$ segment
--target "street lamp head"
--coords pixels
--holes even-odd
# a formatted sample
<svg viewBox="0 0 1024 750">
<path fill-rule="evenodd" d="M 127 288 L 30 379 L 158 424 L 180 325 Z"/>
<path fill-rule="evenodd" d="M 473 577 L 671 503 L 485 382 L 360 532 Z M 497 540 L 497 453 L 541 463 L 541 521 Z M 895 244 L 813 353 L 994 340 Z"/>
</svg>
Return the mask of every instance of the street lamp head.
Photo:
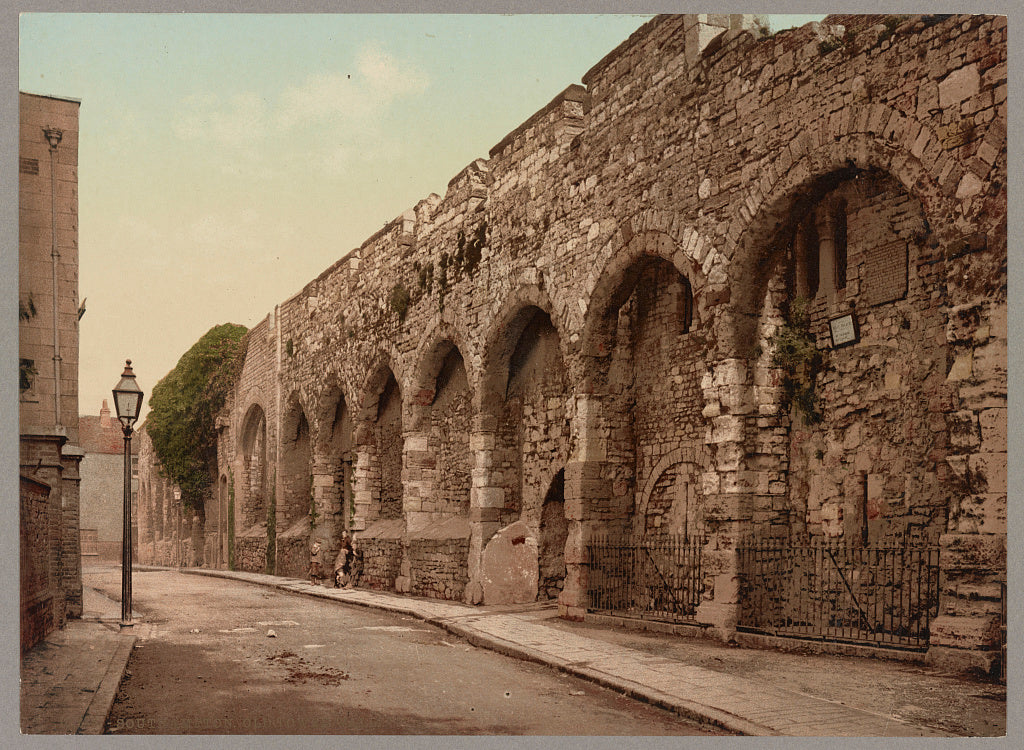
<svg viewBox="0 0 1024 750">
<path fill-rule="evenodd" d="M 112 391 L 114 399 L 117 416 L 125 429 L 130 430 L 140 415 L 143 393 L 136 383 L 136 378 L 131 366 L 131 360 L 126 360 L 126 366 L 119 382 Z"/>
<path fill-rule="evenodd" d="M 173 489 L 173 494 L 175 501 L 179 501 L 181 498 L 181 490 L 179 485 L 175 485 Z"/>
</svg>

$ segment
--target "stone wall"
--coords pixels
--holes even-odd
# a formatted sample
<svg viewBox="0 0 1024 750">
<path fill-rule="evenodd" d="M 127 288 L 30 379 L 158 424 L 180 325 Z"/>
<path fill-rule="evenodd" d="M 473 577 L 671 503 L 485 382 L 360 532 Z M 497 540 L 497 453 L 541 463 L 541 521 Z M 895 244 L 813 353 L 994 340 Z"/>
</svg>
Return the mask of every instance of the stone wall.
<svg viewBox="0 0 1024 750">
<path fill-rule="evenodd" d="M 450 180 L 444 196 L 430 194 L 281 304 L 250 335 L 245 366 L 222 423 L 221 462 L 237 487 L 245 483 L 246 430 L 256 409 L 266 417 L 267 487 L 282 491 L 283 403 L 307 418 L 311 452 L 306 469 L 320 513 L 339 497 L 328 448 L 340 402 L 349 405 L 354 507 L 348 522 L 370 549 L 385 546 L 373 525 L 390 518 L 401 528 L 402 568 L 393 585 L 405 592 L 435 560 L 420 541 L 424 528 L 457 517 L 449 490 L 471 477 L 466 520 L 468 537 L 465 587 L 451 568 L 443 590 L 472 602 L 484 601 L 481 561 L 498 531 L 522 520 L 536 540 L 551 480 L 564 471 L 565 572 L 558 604 L 563 617 L 580 617 L 587 610 L 587 540 L 596 532 L 687 535 L 703 543 L 704 594 L 695 618 L 723 639 L 732 635 L 741 606 L 737 549 L 756 539 L 932 540 L 943 550 L 943 592 L 932 643 L 935 658 L 991 659 L 998 582 L 1005 580 L 1006 430 L 1006 20 L 989 16 L 838 17 L 766 38 L 748 16 L 687 15 L 653 18 L 573 85 Z M 780 340 L 804 301 L 820 365 L 779 363 Z M 449 371 L 458 399 L 437 384 L 446 362 L 460 361 L 464 374 Z M 235 522 L 239 533 L 259 516 L 241 496 Z M 392 568 L 381 561 L 376 580 L 386 585 Z M 456 564 L 463 543 L 448 540 Z"/>
</svg>

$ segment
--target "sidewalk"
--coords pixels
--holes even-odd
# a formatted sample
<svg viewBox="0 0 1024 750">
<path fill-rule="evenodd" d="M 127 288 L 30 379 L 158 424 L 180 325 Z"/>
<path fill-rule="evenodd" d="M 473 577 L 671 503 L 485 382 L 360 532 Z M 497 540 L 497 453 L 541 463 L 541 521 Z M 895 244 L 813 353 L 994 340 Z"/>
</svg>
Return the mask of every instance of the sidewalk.
<svg viewBox="0 0 1024 750">
<path fill-rule="evenodd" d="M 20 724 L 22 734 L 101 734 L 136 639 L 134 635 L 120 632 L 120 603 L 109 599 L 86 586 L 83 590 L 83 617 L 79 620 L 70 620 L 62 629 L 54 631 L 21 658 Z"/>
<path fill-rule="evenodd" d="M 181 573 L 226 578 L 413 617 L 464 638 L 472 644 L 518 658 L 547 665 L 687 717 L 745 735 L 828 736 L 945 737 L 1000 734 L 1006 724 L 1005 689 L 907 668 L 882 660 L 793 655 L 761 650 L 728 649 L 708 642 L 571 623 L 559 619 L 552 605 L 527 605 L 516 607 L 474 607 L 459 603 L 409 597 L 385 592 L 312 586 L 304 581 L 260 574 L 188 568 Z M 120 604 L 85 586 L 83 619 L 72 621 L 31 650 L 21 661 L 21 727 L 23 734 L 101 734 L 137 636 L 119 632 Z M 910 696 L 919 717 L 933 726 L 948 726 L 947 718 L 962 710 L 964 695 L 974 692 L 972 710 L 981 714 L 974 732 L 943 731 L 904 720 L 884 701 L 866 699 L 871 692 L 897 694 L 914 684 L 933 699 L 929 704 Z M 838 697 L 822 698 L 821 685 L 831 683 L 863 686 L 859 692 L 838 690 Z M 140 570 L 177 570 L 139 565 Z"/>
<path fill-rule="evenodd" d="M 576 632 L 559 618 L 554 607 L 474 607 L 460 603 L 408 597 L 385 592 L 313 586 L 304 581 L 260 574 L 189 568 L 186 573 L 228 578 L 415 617 L 468 640 L 472 644 L 523 659 L 544 664 L 680 714 L 743 735 L 934 737 L 948 737 L 960 735 L 910 723 L 892 715 L 855 706 L 856 696 L 844 696 L 844 701 L 822 699 L 799 689 L 688 663 L 671 644 L 681 639 L 672 636 L 656 639 L 662 648 L 639 650 L 609 640 Z M 859 659 L 858 667 L 874 674 L 868 677 L 879 690 L 897 682 L 889 676 L 898 668 L 883 660 Z M 976 700 L 991 717 L 986 726 L 1005 727 L 1005 700 Z M 936 711 L 949 712 L 953 706 L 941 695 Z M 842 670 L 844 658 L 817 657 Z M 767 658 L 814 659 L 754 651 Z M 962 684 L 948 681 L 947 693 L 963 689 Z M 828 673 L 817 676 L 822 680 L 830 680 Z"/>
</svg>

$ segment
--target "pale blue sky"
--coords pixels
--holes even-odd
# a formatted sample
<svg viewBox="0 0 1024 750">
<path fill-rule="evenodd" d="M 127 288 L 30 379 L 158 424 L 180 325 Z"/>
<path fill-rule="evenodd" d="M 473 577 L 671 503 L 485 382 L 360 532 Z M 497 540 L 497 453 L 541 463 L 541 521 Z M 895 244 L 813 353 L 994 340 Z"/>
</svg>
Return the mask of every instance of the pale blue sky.
<svg viewBox="0 0 1024 750">
<path fill-rule="evenodd" d="M 124 359 L 131 358 L 146 394 L 198 337 L 215 324 L 233 322 L 251 326 L 368 236 L 433 191 L 443 196 L 448 180 L 582 75 L 648 19 L 637 15 L 356 15 L 22 14 L 20 28 L 20 90 L 80 99 L 79 215 L 80 297 L 89 298 L 80 336 L 80 412 L 95 415 L 117 379 Z M 775 30 L 824 17 L 771 17 Z M 124 309 L 132 311 L 127 332 L 121 322 Z"/>
</svg>

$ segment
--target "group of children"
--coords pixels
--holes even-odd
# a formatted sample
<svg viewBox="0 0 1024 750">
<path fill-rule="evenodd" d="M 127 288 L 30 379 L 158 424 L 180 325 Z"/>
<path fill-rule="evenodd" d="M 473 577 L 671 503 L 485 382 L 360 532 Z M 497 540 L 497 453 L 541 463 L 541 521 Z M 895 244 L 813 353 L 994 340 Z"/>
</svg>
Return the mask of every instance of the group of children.
<svg viewBox="0 0 1024 750">
<path fill-rule="evenodd" d="M 333 566 L 333 584 L 335 588 L 345 587 L 350 588 L 355 586 L 361 572 L 361 555 L 355 550 L 351 536 L 347 531 L 342 534 L 341 544 Z M 311 585 L 317 585 L 325 578 L 322 560 L 322 549 L 319 541 L 315 539 L 311 549 L 309 573 Z"/>
</svg>

